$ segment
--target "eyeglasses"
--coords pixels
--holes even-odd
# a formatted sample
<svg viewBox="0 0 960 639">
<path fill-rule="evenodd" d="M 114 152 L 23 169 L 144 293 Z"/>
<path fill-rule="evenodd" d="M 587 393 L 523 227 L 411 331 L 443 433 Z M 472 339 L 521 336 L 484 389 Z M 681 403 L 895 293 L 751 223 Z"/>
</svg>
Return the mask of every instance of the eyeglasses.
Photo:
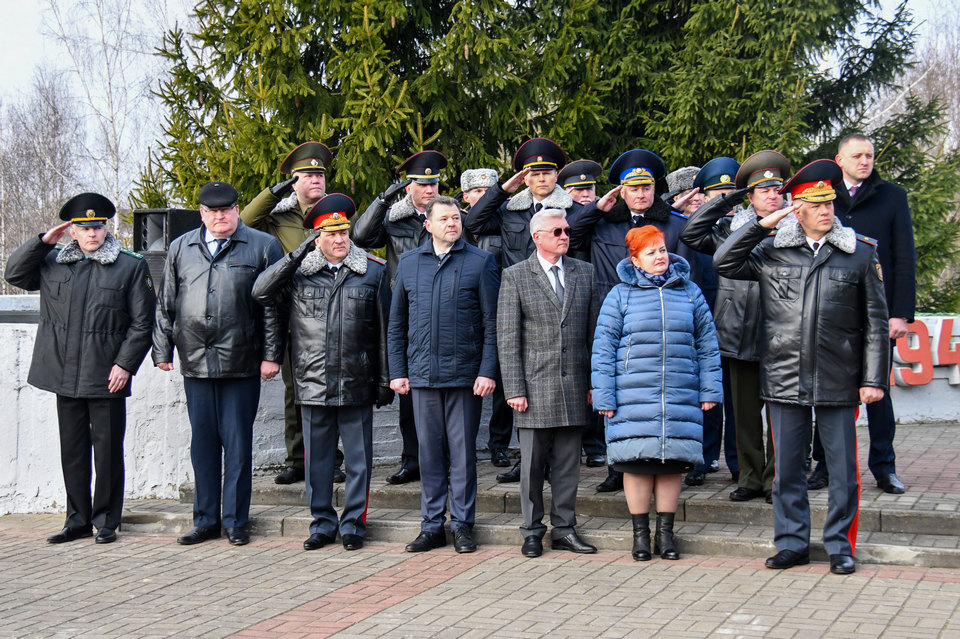
<svg viewBox="0 0 960 639">
<path fill-rule="evenodd" d="M 563 234 L 564 235 L 570 236 L 570 226 L 565 226 L 563 227 L 556 227 L 551 230 L 541 230 L 537 232 L 542 233 L 550 233 L 555 237 L 559 237 Z"/>
</svg>

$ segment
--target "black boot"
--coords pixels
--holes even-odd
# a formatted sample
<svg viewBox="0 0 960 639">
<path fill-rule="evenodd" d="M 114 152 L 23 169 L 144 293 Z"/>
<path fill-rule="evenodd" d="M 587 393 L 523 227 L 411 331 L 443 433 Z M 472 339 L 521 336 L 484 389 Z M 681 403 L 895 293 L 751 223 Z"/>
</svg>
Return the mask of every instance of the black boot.
<svg viewBox="0 0 960 639">
<path fill-rule="evenodd" d="M 656 525 L 654 552 L 659 553 L 662 559 L 673 560 L 678 560 L 680 557 L 673 536 L 673 530 L 675 513 L 658 513 Z"/>
<path fill-rule="evenodd" d="M 649 561 L 651 557 L 650 542 L 649 513 L 632 514 L 633 528 L 633 543 L 632 556 L 635 561 Z"/>
</svg>

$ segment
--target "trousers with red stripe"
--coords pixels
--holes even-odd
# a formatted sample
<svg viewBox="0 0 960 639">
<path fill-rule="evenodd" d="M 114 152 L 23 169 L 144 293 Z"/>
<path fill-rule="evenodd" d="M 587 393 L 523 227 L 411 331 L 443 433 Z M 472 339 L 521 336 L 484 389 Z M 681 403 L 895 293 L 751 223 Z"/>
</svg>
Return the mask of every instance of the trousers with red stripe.
<svg viewBox="0 0 960 639">
<path fill-rule="evenodd" d="M 773 502 L 775 522 L 775 542 L 777 550 L 807 551 L 810 543 L 810 512 L 804 463 L 811 439 L 811 411 L 819 427 L 829 474 L 828 510 L 823 533 L 823 543 L 828 554 L 854 555 L 856 543 L 860 490 L 855 421 L 856 406 L 803 406 L 771 402 L 766 405 L 772 419 L 775 459 L 775 476 L 773 484 Z"/>
</svg>

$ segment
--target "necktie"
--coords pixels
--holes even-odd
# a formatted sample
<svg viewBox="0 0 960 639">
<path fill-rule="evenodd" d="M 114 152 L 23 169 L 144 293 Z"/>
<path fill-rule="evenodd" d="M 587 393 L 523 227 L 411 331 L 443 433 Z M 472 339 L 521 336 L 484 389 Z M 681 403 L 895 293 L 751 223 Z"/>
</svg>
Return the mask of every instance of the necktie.
<svg viewBox="0 0 960 639">
<path fill-rule="evenodd" d="M 564 300 L 564 288 L 561 282 L 560 277 L 560 271 L 559 266 L 555 265 L 550 268 L 554 276 L 555 291 L 559 301 L 562 304 Z"/>
<path fill-rule="evenodd" d="M 543 207 L 543 204 L 541 203 L 535 203 L 534 208 L 535 212 L 539 212 Z"/>
<path fill-rule="evenodd" d="M 853 198 L 857 192 L 859 188 L 859 186 L 853 186 L 849 188 L 849 193 L 851 197 L 852 198 Z"/>
<path fill-rule="evenodd" d="M 820 246 L 820 242 L 815 242 L 812 244 L 812 248 L 815 255 L 816 255 L 818 251 Z"/>
<path fill-rule="evenodd" d="M 212 254 L 215 257 L 221 250 L 223 246 L 226 242 L 228 240 L 224 239 L 217 239 L 216 242 L 216 246 Z"/>
</svg>

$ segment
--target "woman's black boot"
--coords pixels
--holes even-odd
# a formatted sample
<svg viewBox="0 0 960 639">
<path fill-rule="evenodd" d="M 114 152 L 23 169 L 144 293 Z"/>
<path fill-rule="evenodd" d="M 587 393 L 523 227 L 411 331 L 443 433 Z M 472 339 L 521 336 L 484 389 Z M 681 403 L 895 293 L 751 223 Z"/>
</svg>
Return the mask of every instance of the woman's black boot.
<svg viewBox="0 0 960 639">
<path fill-rule="evenodd" d="M 651 544 L 649 522 L 649 513 L 632 514 L 633 530 L 633 543 L 632 556 L 635 561 L 648 561 L 652 559 L 650 547 Z"/>
<path fill-rule="evenodd" d="M 673 531 L 675 513 L 658 513 L 657 517 L 655 539 L 654 537 L 655 544 L 654 551 L 660 554 L 662 559 L 671 560 L 678 560 L 680 557 L 674 540 Z"/>
</svg>

